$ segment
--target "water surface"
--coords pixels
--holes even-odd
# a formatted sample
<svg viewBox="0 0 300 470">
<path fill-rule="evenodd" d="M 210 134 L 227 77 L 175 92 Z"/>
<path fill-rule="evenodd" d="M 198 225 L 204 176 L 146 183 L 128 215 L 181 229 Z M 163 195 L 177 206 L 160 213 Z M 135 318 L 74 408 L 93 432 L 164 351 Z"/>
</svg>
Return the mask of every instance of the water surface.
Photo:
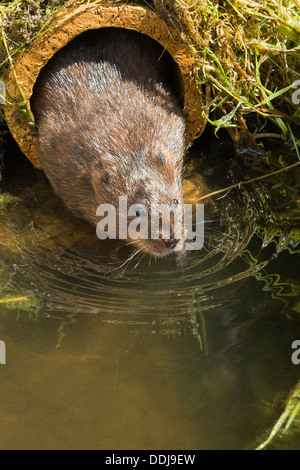
<svg viewBox="0 0 300 470">
<path fill-rule="evenodd" d="M 299 241 L 300 235 L 299 190 L 300 172 L 297 168 L 222 193 L 204 200 L 206 215 L 204 249 L 161 260 L 137 257 L 127 263 L 128 253 L 119 249 L 118 244 L 98 241 L 93 230 L 71 217 L 53 193 L 42 173 L 14 157 L 15 149 L 10 149 L 10 160 L 6 162 L 1 188 L 0 221 L 0 340 L 5 341 L 7 350 L 7 364 L 0 367 L 0 400 L 1 406 L 0 448 L 5 449 L 240 449 L 253 448 L 263 441 L 283 410 L 286 397 L 299 378 L 299 367 L 291 363 L 292 341 L 300 339 L 299 320 Z M 249 150 L 235 156 L 229 141 L 220 142 L 209 138 L 212 144 L 203 146 L 203 140 L 192 148 L 185 170 L 185 201 L 197 203 L 204 194 L 280 169 L 297 161 L 288 145 L 272 153 L 255 154 Z M 275 440 L 271 447 L 280 449 L 299 448 L 299 434 L 292 431 L 288 436 Z"/>
</svg>

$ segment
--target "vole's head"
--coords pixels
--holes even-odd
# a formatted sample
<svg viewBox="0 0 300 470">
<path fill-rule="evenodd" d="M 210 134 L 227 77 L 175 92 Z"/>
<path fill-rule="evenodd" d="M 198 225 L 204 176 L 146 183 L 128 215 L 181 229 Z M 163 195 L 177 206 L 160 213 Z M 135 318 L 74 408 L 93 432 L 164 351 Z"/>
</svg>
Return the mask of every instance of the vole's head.
<svg viewBox="0 0 300 470">
<path fill-rule="evenodd" d="M 106 165 L 105 171 L 94 174 L 93 185 L 98 200 L 115 206 L 117 222 L 117 235 L 120 235 L 120 226 L 122 231 L 122 239 L 126 238 L 127 242 L 131 244 L 133 248 L 157 257 L 165 256 L 175 252 L 179 252 L 184 248 L 185 234 L 183 227 L 184 204 L 181 178 L 182 168 L 182 155 L 178 155 L 174 158 L 168 147 L 158 142 L 153 149 L 145 145 L 137 153 L 134 158 L 119 158 L 117 162 Z M 127 236 L 124 237 L 124 227 L 127 227 Z"/>
</svg>

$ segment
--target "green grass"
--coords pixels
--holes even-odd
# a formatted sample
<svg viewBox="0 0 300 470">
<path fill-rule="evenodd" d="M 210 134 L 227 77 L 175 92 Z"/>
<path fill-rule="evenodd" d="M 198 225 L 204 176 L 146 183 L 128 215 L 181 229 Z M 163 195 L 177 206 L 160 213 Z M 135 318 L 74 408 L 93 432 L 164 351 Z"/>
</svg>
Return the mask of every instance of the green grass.
<svg viewBox="0 0 300 470">
<path fill-rule="evenodd" d="M 198 2 L 194 0 L 137 0 L 132 2 L 92 0 L 88 4 L 106 4 L 133 3 L 147 6 L 156 10 L 165 21 L 180 32 L 182 39 L 190 48 L 193 53 L 198 74 L 197 81 L 206 91 L 206 99 L 213 111 L 210 122 L 218 128 L 225 127 L 230 131 L 230 127 L 242 128 L 247 115 L 254 112 L 257 116 L 257 131 L 251 133 L 262 138 L 259 128 L 271 120 L 277 129 L 271 133 L 285 140 L 291 137 L 295 148 L 299 145 L 295 131 L 300 123 L 299 105 L 292 102 L 293 85 L 300 77 L 300 0 L 259 0 L 255 1 L 237 0 L 202 0 Z M 36 0 L 27 1 L 16 0 L 0 3 L 0 15 L 3 34 L 0 43 L 0 79 L 5 80 L 9 68 L 23 50 L 29 47 L 31 42 L 46 30 L 51 32 L 51 21 L 55 16 L 63 14 L 65 7 L 74 6 L 78 11 L 87 1 L 70 0 L 66 2 L 59 0 L 51 0 L 47 2 Z M 5 47 L 3 36 L 8 43 Z"/>
</svg>

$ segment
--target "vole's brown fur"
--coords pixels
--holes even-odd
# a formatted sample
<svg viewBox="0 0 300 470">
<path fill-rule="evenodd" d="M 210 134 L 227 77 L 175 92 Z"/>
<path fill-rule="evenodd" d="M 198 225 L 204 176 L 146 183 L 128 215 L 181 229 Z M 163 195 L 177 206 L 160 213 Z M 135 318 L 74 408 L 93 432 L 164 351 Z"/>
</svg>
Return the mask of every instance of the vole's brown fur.
<svg viewBox="0 0 300 470">
<path fill-rule="evenodd" d="M 56 54 L 42 71 L 35 86 L 32 101 L 32 107 L 37 121 L 39 141 L 39 157 L 43 168 L 55 191 L 73 214 L 95 225 L 99 222 L 96 212 L 97 206 L 106 203 L 119 207 L 119 196 L 127 196 L 129 206 L 135 203 L 145 204 L 149 211 L 153 203 L 170 205 L 177 200 L 178 211 L 183 207 L 181 176 L 185 143 L 185 125 L 176 93 L 170 84 L 174 65 L 161 46 L 150 38 L 135 32 L 123 29 L 108 28 L 86 33 L 77 38 Z M 146 252 L 159 256 L 166 255 L 174 250 L 179 251 L 183 248 L 183 240 L 139 240 L 136 246 Z"/>
</svg>

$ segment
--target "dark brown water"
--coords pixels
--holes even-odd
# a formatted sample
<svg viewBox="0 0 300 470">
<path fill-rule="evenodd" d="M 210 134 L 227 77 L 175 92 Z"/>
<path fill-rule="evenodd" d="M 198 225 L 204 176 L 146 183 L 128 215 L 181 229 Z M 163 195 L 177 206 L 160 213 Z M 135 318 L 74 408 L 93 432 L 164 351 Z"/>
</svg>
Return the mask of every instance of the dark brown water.
<svg viewBox="0 0 300 470">
<path fill-rule="evenodd" d="M 299 244 L 300 232 L 299 189 L 300 173 L 297 169 L 223 193 L 204 201 L 207 219 L 205 226 L 206 245 L 203 250 L 154 262 L 146 257 L 126 263 L 113 243 L 100 243 L 92 230 L 72 218 L 60 204 L 41 173 L 13 158 L 12 148 L 10 163 L 6 161 L 0 196 L 0 339 L 6 343 L 7 364 L 0 366 L 1 449 L 239 449 L 254 448 L 264 440 L 284 409 L 284 402 L 299 378 L 299 367 L 291 362 L 292 342 L 300 338 L 299 319 Z M 213 144 L 204 151 L 196 146 L 186 170 L 186 201 L 197 203 L 204 192 L 214 191 L 246 179 L 256 177 L 296 161 L 287 145 L 278 155 L 258 156 L 248 152 L 234 157 L 230 144 Z M 299 448 L 299 434 L 294 430 L 287 435 L 276 439 L 271 447 L 280 449 Z"/>
</svg>

